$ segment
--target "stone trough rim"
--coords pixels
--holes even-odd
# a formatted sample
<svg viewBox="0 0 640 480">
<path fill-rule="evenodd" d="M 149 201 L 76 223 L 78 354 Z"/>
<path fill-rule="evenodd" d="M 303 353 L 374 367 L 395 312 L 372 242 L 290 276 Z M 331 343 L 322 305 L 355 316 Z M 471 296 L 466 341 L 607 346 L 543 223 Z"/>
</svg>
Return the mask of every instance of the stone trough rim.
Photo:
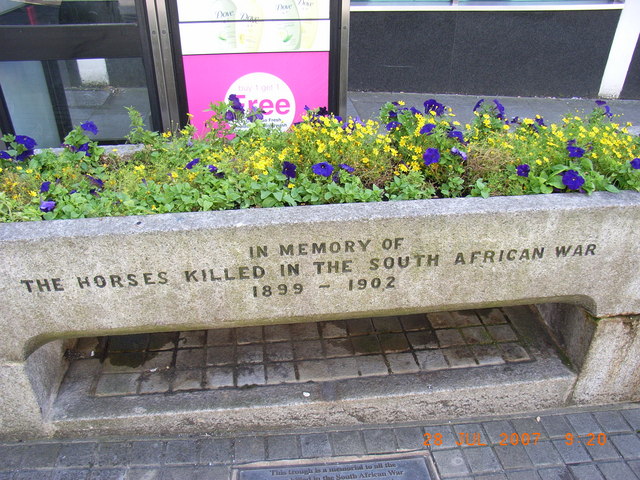
<svg viewBox="0 0 640 480">
<path fill-rule="evenodd" d="M 589 195 L 577 192 L 512 196 L 442 198 L 421 200 L 397 200 L 382 202 L 354 203 L 209 211 L 165 213 L 149 215 L 138 215 L 5 223 L 0 226 L 0 242 L 6 242 L 54 238 L 103 236 L 113 234 L 137 234 L 159 230 L 170 232 L 195 231 L 212 228 L 258 227 L 275 223 L 280 225 L 293 224 L 303 221 L 310 223 L 383 220 L 387 218 L 401 219 L 415 218 L 426 214 L 449 217 L 492 213 L 509 214 L 520 214 L 547 209 L 560 209 L 564 211 L 603 209 L 618 207 L 640 206 L 640 192 L 626 190 L 618 193 L 604 192 L 595 192 Z M 341 212 L 341 218 L 334 217 L 337 211 Z M 349 213 L 348 217 L 343 216 L 345 211 Z"/>
</svg>

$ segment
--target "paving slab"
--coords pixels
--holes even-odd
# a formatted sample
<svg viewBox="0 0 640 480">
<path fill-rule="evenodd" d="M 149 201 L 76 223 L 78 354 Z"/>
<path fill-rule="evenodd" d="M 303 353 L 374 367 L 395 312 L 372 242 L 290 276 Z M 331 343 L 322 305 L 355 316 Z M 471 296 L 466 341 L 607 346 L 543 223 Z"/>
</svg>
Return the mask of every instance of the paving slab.
<svg viewBox="0 0 640 480">
<path fill-rule="evenodd" d="M 596 407 L 570 407 L 561 409 L 532 411 L 514 415 L 471 417 L 462 419 L 446 418 L 401 424 L 356 425 L 307 429 L 281 429 L 265 436 L 261 434 L 212 432 L 192 435 L 132 436 L 57 439 L 0 443 L 0 480 L 30 479 L 127 479 L 234 480 L 272 478 L 260 476 L 261 472 L 301 471 L 305 468 L 331 465 L 337 469 L 324 475 L 335 480 L 342 470 L 344 479 L 357 468 L 370 468 L 375 473 L 390 460 L 387 478 L 395 480 L 442 479 L 495 480 L 499 479 L 578 480 L 640 480 L 640 432 L 608 432 L 601 426 L 594 426 L 596 437 L 600 435 L 601 444 L 584 445 L 590 437 L 580 437 L 572 427 L 578 423 L 590 423 L 592 419 L 610 419 L 617 429 L 622 428 L 621 419 L 633 418 L 640 409 L 636 402 Z M 416 459 L 422 459 L 426 474 L 414 476 L 402 473 Z M 465 445 L 463 433 L 482 434 L 482 445 Z M 523 435 L 536 427 L 554 440 L 529 438 Z M 572 437 L 559 435 L 564 428 Z M 431 435 L 426 446 L 424 432 Z M 616 455 L 602 454 L 613 451 Z"/>
</svg>

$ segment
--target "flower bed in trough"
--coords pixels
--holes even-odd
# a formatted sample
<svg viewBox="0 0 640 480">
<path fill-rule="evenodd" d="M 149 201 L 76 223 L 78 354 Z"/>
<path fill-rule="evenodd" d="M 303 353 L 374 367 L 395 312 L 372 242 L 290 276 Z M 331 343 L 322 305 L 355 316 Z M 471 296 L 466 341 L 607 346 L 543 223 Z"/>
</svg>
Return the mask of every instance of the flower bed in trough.
<svg viewBox="0 0 640 480">
<path fill-rule="evenodd" d="M 600 101 L 592 113 L 582 116 L 566 115 L 560 124 L 546 125 L 542 117 L 509 120 L 500 101 L 478 102 L 473 123 L 462 126 L 451 111 L 435 100 L 427 100 L 420 110 L 397 103 L 384 105 L 379 121 L 339 118 L 321 110 L 308 112 L 303 121 L 284 133 L 262 122 L 259 112 L 246 112 L 234 95 L 229 102 L 213 105 L 207 133 L 199 137 L 191 126 L 172 132 L 157 133 L 144 130 L 139 114 L 131 110 L 132 128 L 129 140 L 143 146 L 133 154 L 121 155 L 118 148 L 100 147 L 89 138 L 99 129 L 92 121 L 77 127 L 65 138 L 62 151 L 35 152 L 36 140 L 23 135 L 3 137 L 9 149 L 0 153 L 0 220 L 13 221 L 93 217 L 303 205 L 479 196 L 537 194 L 541 193 L 640 190 L 640 138 L 629 134 L 626 125 L 618 124 L 606 104 Z"/>
</svg>

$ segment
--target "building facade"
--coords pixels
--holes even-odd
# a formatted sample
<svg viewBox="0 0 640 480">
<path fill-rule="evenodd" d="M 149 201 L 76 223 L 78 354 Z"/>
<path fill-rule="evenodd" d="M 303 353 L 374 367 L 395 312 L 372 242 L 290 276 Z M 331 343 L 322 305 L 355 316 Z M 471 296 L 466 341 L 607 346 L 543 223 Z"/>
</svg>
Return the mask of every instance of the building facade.
<svg viewBox="0 0 640 480">
<path fill-rule="evenodd" d="M 528 96 L 640 98 L 640 54 L 637 37 L 640 30 L 640 0 L 628 0 L 624 3 L 582 2 L 551 2 L 436 0 L 430 2 L 354 1 L 344 2 L 337 13 L 343 19 L 338 34 L 331 37 L 331 50 L 336 52 L 330 84 L 342 82 L 341 94 L 348 90 L 367 91 L 390 91 Z M 177 0 L 0 0 L 0 132 L 37 137 L 39 147 L 57 147 L 72 126 L 91 120 L 100 126 L 99 140 L 105 143 L 122 141 L 130 127 L 126 107 L 135 107 L 151 129 L 167 129 L 185 122 L 188 106 L 179 38 L 180 24 Z M 265 5 L 255 0 L 181 0 L 199 4 L 194 12 L 237 11 Z M 300 19 L 323 0 L 281 0 L 295 10 Z"/>
</svg>

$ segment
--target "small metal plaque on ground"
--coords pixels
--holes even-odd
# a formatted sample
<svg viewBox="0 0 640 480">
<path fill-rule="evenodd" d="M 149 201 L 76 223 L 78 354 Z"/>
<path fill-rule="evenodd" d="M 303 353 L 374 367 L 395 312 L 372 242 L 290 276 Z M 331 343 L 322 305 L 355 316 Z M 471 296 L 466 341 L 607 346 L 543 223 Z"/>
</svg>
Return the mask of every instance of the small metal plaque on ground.
<svg viewBox="0 0 640 480">
<path fill-rule="evenodd" d="M 254 466 L 239 467 L 233 479 L 242 480 L 339 480 L 372 479 L 397 480 L 432 480 L 433 478 L 427 466 L 428 458 L 424 455 L 418 456 L 403 456 L 365 457 L 359 460 L 336 462 L 332 459 L 313 463 L 301 463 L 297 461 L 268 463 Z"/>
</svg>

